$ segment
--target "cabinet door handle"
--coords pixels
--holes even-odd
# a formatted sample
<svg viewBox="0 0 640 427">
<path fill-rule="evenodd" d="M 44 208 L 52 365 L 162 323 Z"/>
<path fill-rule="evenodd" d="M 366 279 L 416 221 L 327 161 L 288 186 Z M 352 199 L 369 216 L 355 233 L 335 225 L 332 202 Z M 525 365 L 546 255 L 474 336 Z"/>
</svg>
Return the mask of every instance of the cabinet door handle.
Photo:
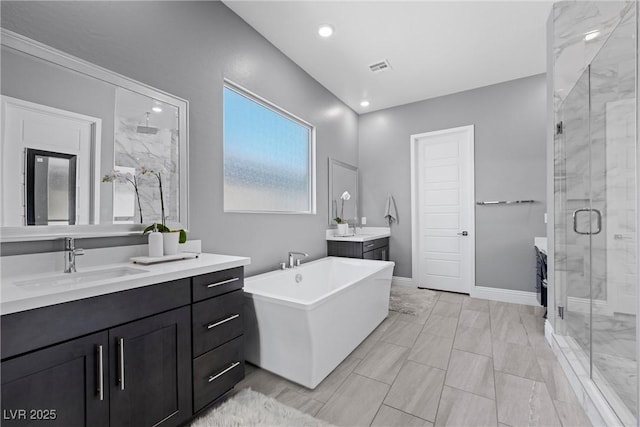
<svg viewBox="0 0 640 427">
<path fill-rule="evenodd" d="M 375 244 L 374 243 L 366 245 L 367 249 L 368 248 L 375 246 Z"/>
<path fill-rule="evenodd" d="M 228 367 L 222 371 L 215 375 L 209 377 L 208 382 L 211 382 L 215 380 L 221 376 L 228 372 L 239 365 L 241 363 L 239 362 L 234 362 Z"/>
<path fill-rule="evenodd" d="M 215 327 L 225 323 L 239 317 L 239 314 L 235 314 L 231 316 L 230 316 L 227 318 L 217 322 L 206 325 L 207 330 L 208 329 L 211 329 Z"/>
<path fill-rule="evenodd" d="M 104 373 L 103 364 L 103 346 L 99 344 L 96 348 L 97 358 L 97 389 L 96 391 L 100 401 L 104 401 L 104 381 L 103 377 Z"/>
<path fill-rule="evenodd" d="M 237 277 L 235 278 L 234 278 L 226 280 L 211 284 L 207 285 L 207 288 L 209 288 L 225 284 L 237 281 L 240 279 Z"/>
<path fill-rule="evenodd" d="M 124 338 L 119 338 L 118 343 L 118 350 L 119 354 L 118 361 L 119 366 L 118 373 L 118 382 L 120 386 L 120 390 L 125 390 L 125 378 L 124 355 Z"/>
</svg>

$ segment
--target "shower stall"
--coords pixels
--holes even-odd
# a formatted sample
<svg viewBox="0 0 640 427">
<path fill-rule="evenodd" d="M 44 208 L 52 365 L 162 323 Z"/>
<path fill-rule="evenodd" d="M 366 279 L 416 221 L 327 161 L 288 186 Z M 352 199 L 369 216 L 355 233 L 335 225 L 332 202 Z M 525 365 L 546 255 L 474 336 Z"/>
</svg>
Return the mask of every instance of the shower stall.
<svg viewBox="0 0 640 427">
<path fill-rule="evenodd" d="M 634 2 L 625 12 L 556 111 L 556 123 L 554 143 L 554 250 L 555 314 L 553 322 L 554 333 L 560 349 L 575 373 L 587 383 L 586 392 L 596 394 L 590 401 L 603 403 L 617 417 L 616 424 L 638 425 L 638 410 L 637 311 L 638 307 L 637 198 L 637 70 L 637 7 Z"/>
</svg>

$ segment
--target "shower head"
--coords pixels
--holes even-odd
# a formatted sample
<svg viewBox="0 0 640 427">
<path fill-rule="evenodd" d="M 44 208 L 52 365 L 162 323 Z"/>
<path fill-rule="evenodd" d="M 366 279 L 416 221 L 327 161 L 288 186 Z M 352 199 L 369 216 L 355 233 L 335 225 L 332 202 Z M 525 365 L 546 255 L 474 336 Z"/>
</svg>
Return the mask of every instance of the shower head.
<svg viewBox="0 0 640 427">
<path fill-rule="evenodd" d="M 146 126 L 137 126 L 136 132 L 138 133 L 145 134 L 150 134 L 154 135 L 158 132 L 158 128 L 149 126 L 150 112 L 146 112 Z"/>
</svg>

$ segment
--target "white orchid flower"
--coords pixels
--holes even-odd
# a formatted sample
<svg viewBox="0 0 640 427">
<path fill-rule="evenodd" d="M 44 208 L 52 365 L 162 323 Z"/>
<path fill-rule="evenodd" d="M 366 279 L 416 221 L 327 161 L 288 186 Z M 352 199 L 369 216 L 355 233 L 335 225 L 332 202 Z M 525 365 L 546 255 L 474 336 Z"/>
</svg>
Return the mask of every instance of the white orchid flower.
<svg viewBox="0 0 640 427">
<path fill-rule="evenodd" d="M 348 191 L 346 191 L 341 195 L 341 199 L 344 200 L 348 200 L 352 197 L 351 196 Z"/>
</svg>

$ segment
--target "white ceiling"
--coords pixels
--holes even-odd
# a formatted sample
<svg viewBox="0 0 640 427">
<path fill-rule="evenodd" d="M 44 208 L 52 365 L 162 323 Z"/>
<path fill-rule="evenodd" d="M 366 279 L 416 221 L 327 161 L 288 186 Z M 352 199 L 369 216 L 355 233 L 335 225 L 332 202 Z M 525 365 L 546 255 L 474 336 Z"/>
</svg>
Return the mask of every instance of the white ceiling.
<svg viewBox="0 0 640 427">
<path fill-rule="evenodd" d="M 225 4 L 319 82 L 359 114 L 546 72 L 546 22 L 553 2 L 545 1 L 274 1 L 270 0 L 256 1 L 223 0 Z M 374 75 L 367 66 L 386 58 L 394 69 Z M 324 39 L 317 35 L 318 25 L 329 23 L 336 29 L 332 37 Z M 372 104 L 367 108 L 359 106 L 364 98 Z"/>
</svg>

